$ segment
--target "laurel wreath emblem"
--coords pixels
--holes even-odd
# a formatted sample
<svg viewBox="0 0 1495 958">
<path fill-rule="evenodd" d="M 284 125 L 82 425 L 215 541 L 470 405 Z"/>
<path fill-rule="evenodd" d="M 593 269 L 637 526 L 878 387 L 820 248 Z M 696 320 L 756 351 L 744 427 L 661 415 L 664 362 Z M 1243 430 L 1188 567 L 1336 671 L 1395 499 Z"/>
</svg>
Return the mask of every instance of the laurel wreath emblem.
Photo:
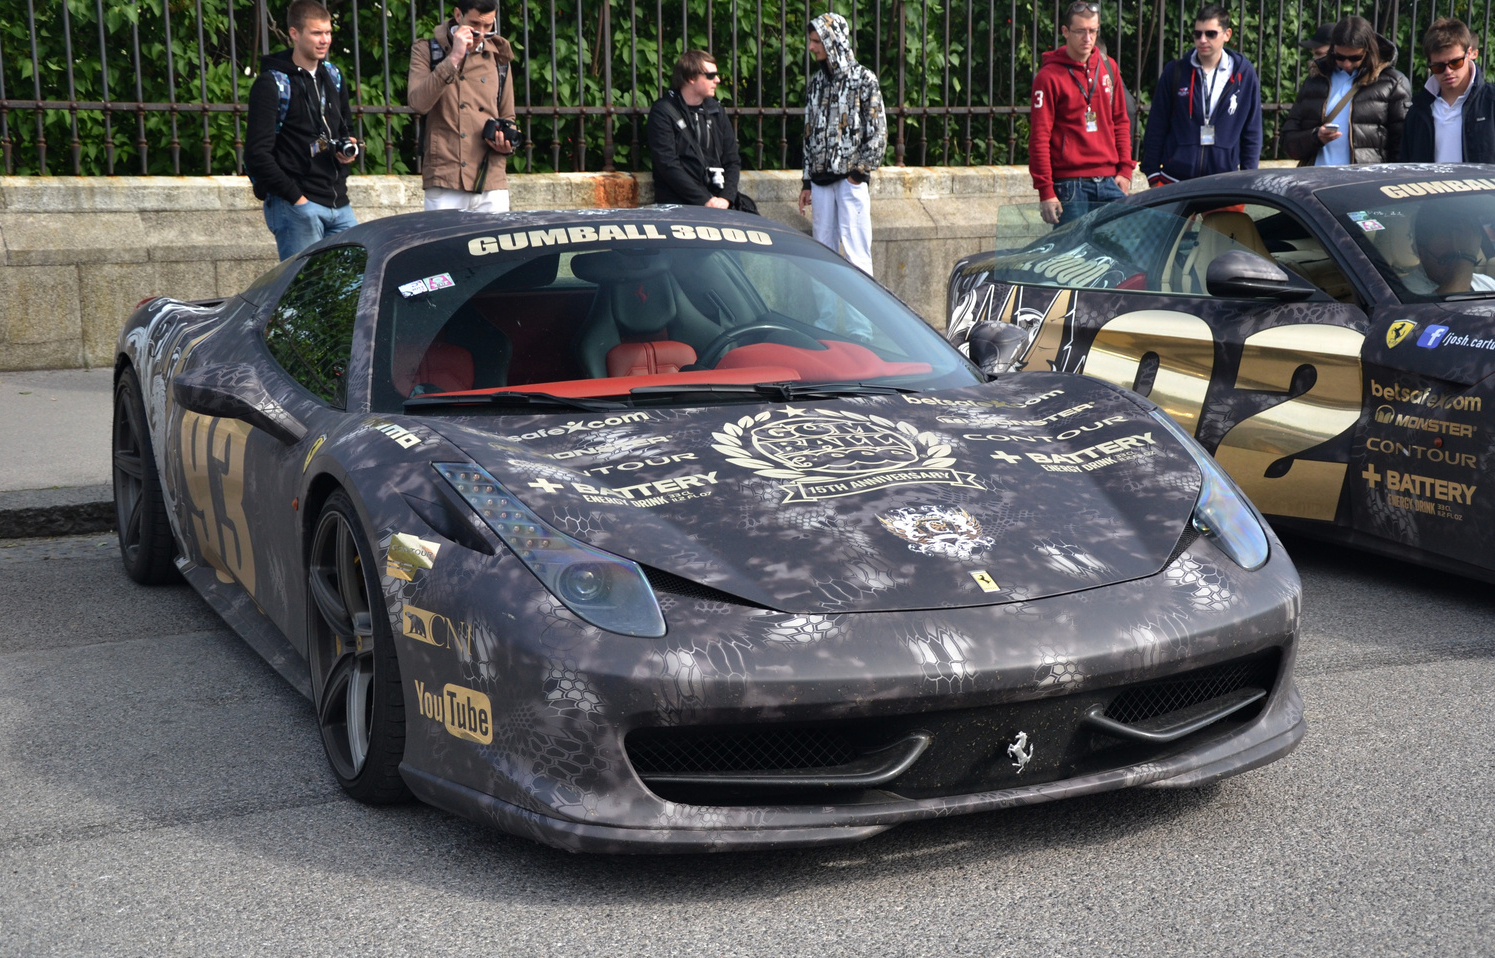
<svg viewBox="0 0 1495 958">
<path fill-rule="evenodd" d="M 746 448 L 743 439 L 752 428 L 765 422 L 773 415 L 771 410 L 744 417 L 726 425 L 720 431 L 711 434 L 715 442 L 712 448 L 724 455 L 730 463 L 753 470 L 755 474 L 768 478 L 796 481 L 822 481 L 844 479 L 846 475 L 817 473 L 785 467 L 781 464 L 757 458 Z M 813 410 L 813 417 L 840 420 L 872 426 L 899 434 L 921 447 L 924 459 L 915 465 L 886 469 L 868 470 L 868 474 L 905 471 L 912 469 L 945 469 L 955 464 L 957 460 L 949 457 L 950 448 L 931 433 L 921 433 L 911 424 L 874 415 L 865 415 L 849 411 Z"/>
</svg>

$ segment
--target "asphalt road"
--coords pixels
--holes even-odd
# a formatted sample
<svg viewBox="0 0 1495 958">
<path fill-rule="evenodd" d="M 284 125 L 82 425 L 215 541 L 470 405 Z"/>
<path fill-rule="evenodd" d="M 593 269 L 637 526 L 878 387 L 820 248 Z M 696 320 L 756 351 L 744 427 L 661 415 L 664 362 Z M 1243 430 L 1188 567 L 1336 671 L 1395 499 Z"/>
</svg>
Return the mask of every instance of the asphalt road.
<svg viewBox="0 0 1495 958">
<path fill-rule="evenodd" d="M 119 570 L 112 537 L 0 542 L 0 924 L 0 955 L 463 955 L 1131 955 L 1488 955 L 1495 951 L 1495 825 L 1495 589 L 1335 549 L 1293 543 L 1305 584 L 1304 636 L 1297 669 L 1312 728 L 1302 747 L 1280 763 L 1195 793 L 1131 791 L 1000 813 L 903 826 L 858 846 L 788 853 L 653 859 L 571 856 L 486 830 L 427 807 L 370 810 L 344 799 L 326 768 L 310 709 L 185 587 L 137 588 Z"/>
</svg>

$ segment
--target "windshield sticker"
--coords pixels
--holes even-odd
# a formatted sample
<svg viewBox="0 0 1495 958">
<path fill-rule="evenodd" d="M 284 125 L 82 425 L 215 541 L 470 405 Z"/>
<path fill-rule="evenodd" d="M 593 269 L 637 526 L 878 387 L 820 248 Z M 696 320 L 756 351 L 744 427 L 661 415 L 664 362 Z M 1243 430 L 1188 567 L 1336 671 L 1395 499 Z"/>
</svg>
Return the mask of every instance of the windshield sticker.
<svg viewBox="0 0 1495 958">
<path fill-rule="evenodd" d="M 1366 232 L 1372 232 L 1386 229 L 1378 220 L 1372 219 L 1366 219 L 1358 222 L 1359 227 Z"/>
<path fill-rule="evenodd" d="M 1346 214 L 1351 221 L 1358 223 L 1370 217 L 1370 213 L 1367 211 L 1353 211 Z"/>
<path fill-rule="evenodd" d="M 682 224 L 622 223 L 597 226 L 577 226 L 519 231 L 473 238 L 468 245 L 470 256 L 483 256 L 501 251 L 511 252 L 540 247 L 634 241 L 675 239 L 705 242 L 773 246 L 772 236 L 767 232 L 729 227 L 695 226 Z"/>
<path fill-rule="evenodd" d="M 713 433 L 714 448 L 734 464 L 751 470 L 761 478 L 789 480 L 789 492 L 783 502 L 810 502 L 871 492 L 895 485 L 912 484 L 947 485 L 981 490 L 972 473 L 948 469 L 957 462 L 948 456 L 951 448 L 931 433 L 921 433 L 910 423 L 847 411 L 803 409 L 785 405 L 781 410 L 764 412 L 725 424 L 720 432 Z"/>
<path fill-rule="evenodd" d="M 1495 181 L 1482 178 L 1469 178 L 1471 179 L 1429 181 L 1382 186 L 1379 191 L 1391 198 L 1401 198 L 1452 193 L 1495 190 Z"/>
<path fill-rule="evenodd" d="M 401 285 L 397 288 L 403 297 L 408 298 L 442 289 L 454 287 L 455 283 L 449 273 L 443 273 L 434 276 Z"/>
</svg>

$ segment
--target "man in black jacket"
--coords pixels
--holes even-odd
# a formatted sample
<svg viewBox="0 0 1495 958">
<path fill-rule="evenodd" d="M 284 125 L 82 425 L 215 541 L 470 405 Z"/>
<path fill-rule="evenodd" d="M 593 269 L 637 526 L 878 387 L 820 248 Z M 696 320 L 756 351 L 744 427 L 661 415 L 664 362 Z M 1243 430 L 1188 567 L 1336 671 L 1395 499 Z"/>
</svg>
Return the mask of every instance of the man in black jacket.
<svg viewBox="0 0 1495 958">
<path fill-rule="evenodd" d="M 701 205 L 725 210 L 735 205 L 741 162 L 734 128 L 714 95 L 720 78 L 714 58 L 707 51 L 690 50 L 683 55 L 674 68 L 671 88 L 653 104 L 647 121 L 646 136 L 653 163 L 656 202 L 660 204 Z"/>
<path fill-rule="evenodd" d="M 287 20 L 293 48 L 266 56 L 250 92 L 245 163 L 256 197 L 264 201 L 265 222 L 276 238 L 278 254 L 284 260 L 327 235 L 345 230 L 357 224 L 345 190 L 349 165 L 357 155 L 358 143 L 351 135 L 349 92 L 340 71 L 325 60 L 332 37 L 331 13 L 317 0 L 295 0 L 290 7 Z"/>
<path fill-rule="evenodd" d="M 1471 31 L 1461 20 L 1441 17 L 1431 25 L 1422 40 L 1432 75 L 1413 98 L 1405 123 L 1399 159 L 1403 162 L 1495 162 L 1495 88 L 1485 82 L 1476 64 L 1477 52 Z"/>
</svg>

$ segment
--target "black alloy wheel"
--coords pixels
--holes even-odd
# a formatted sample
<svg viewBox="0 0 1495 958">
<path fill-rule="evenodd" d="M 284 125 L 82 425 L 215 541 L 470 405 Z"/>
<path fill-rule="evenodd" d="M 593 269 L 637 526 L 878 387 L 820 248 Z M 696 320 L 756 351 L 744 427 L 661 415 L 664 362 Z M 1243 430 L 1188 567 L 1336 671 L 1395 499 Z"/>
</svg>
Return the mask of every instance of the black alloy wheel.
<svg viewBox="0 0 1495 958">
<path fill-rule="evenodd" d="M 115 387 L 112 432 L 112 469 L 115 510 L 122 561 L 127 574 L 138 583 L 152 585 L 176 581 L 180 577 L 175 563 L 176 549 L 166 511 L 138 378 L 132 367 L 121 371 Z"/>
<path fill-rule="evenodd" d="M 318 722 L 329 761 L 341 787 L 356 800 L 377 806 L 409 800 L 410 792 L 398 773 L 405 742 L 405 714 L 398 663 L 370 548 L 360 526 L 358 516 L 347 494 L 340 490 L 330 496 L 321 511 L 313 535 L 308 572 L 309 602 L 309 653 Z"/>
</svg>

